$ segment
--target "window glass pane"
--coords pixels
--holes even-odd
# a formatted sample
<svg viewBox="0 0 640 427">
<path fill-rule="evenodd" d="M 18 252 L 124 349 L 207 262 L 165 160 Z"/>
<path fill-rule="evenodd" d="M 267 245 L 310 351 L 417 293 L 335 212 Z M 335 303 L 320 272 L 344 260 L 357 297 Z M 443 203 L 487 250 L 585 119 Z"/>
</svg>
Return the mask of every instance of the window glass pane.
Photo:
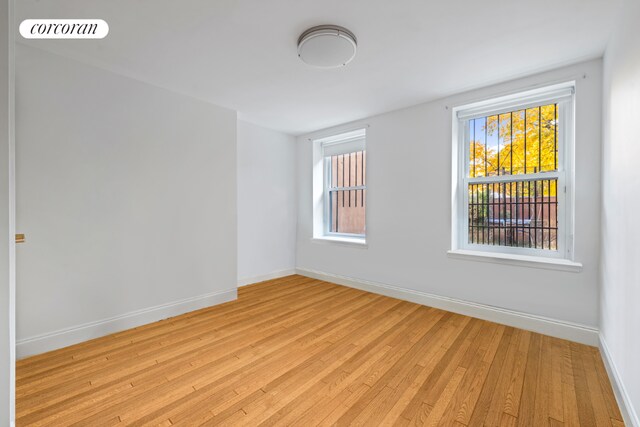
<svg viewBox="0 0 640 427">
<path fill-rule="evenodd" d="M 330 232 L 364 235 L 365 231 L 366 190 L 365 188 L 358 190 L 332 190 L 329 197 L 331 205 L 331 223 Z"/>
<path fill-rule="evenodd" d="M 525 146 L 527 161 L 525 167 L 527 173 L 535 173 L 539 171 L 539 163 L 540 159 L 539 154 L 539 142 L 540 144 L 538 129 L 539 131 L 539 123 L 538 108 L 526 109 L 525 125 Z"/>
<path fill-rule="evenodd" d="M 486 143 L 486 176 L 498 176 L 499 148 L 498 117 L 496 114 L 495 116 L 490 116 L 486 118 L 486 128 L 487 132 Z"/>
<path fill-rule="evenodd" d="M 526 159 L 524 121 L 525 115 L 525 110 L 520 110 L 512 113 L 511 119 L 512 123 L 511 131 L 512 137 L 512 144 L 510 148 L 512 154 L 513 174 L 525 174 L 525 161 Z"/>
<path fill-rule="evenodd" d="M 470 164 L 470 177 L 481 177 L 486 176 L 487 170 L 486 166 L 487 164 L 487 141 L 486 118 L 480 118 L 478 119 L 470 120 L 469 133 L 470 139 L 469 146 L 470 154 L 469 158 Z"/>
<path fill-rule="evenodd" d="M 469 177 L 497 176 L 556 171 L 558 166 L 558 107 L 556 103 L 547 105 L 469 120 L 468 144 L 469 154 Z"/>
<path fill-rule="evenodd" d="M 539 179 L 528 181 L 515 181 L 469 184 L 468 189 L 469 196 L 468 213 L 468 243 L 487 245 L 532 248 L 556 251 L 557 247 L 558 219 L 557 214 L 557 179 Z"/>
<path fill-rule="evenodd" d="M 330 218 L 328 219 L 330 232 L 339 233 L 365 235 L 366 226 L 365 222 L 366 202 L 366 150 L 354 152 L 327 157 L 330 176 L 328 180 L 330 186 L 327 190 L 328 195 Z"/>
<path fill-rule="evenodd" d="M 542 122 L 541 129 L 541 171 L 553 171 L 557 169 L 557 132 L 556 105 L 549 105 L 541 107 L 541 118 Z"/>
<path fill-rule="evenodd" d="M 498 160 L 497 159 L 498 167 L 498 174 L 501 175 L 512 174 L 512 153 L 511 134 L 512 130 L 511 121 L 511 113 L 506 114 L 502 114 L 498 116 L 498 135 L 499 139 Z"/>
</svg>

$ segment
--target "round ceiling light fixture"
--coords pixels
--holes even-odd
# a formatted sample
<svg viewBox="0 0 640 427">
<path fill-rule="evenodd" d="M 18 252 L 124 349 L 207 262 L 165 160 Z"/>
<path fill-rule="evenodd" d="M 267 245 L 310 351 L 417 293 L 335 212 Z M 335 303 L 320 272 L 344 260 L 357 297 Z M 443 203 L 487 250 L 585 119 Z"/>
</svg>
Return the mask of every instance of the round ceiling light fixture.
<svg viewBox="0 0 640 427">
<path fill-rule="evenodd" d="M 334 25 L 322 25 L 310 28 L 302 33 L 298 40 L 298 55 L 301 60 L 307 64 L 315 67 L 324 68 L 335 68 L 344 66 L 352 60 L 355 56 L 357 48 L 357 40 L 354 34 L 345 28 Z"/>
</svg>

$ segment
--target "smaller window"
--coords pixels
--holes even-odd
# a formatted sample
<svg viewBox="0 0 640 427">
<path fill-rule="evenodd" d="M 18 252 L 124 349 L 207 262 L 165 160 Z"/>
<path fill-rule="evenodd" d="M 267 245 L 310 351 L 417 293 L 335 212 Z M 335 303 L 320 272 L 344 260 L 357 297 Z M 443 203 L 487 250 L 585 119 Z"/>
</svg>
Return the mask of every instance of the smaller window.
<svg viewBox="0 0 640 427">
<path fill-rule="evenodd" d="M 323 173 L 315 176 L 322 179 L 322 228 L 321 233 L 314 233 L 316 237 L 340 238 L 349 239 L 364 240 L 366 233 L 366 161 L 365 130 L 358 130 L 314 141 L 319 151 L 318 165 Z"/>
</svg>

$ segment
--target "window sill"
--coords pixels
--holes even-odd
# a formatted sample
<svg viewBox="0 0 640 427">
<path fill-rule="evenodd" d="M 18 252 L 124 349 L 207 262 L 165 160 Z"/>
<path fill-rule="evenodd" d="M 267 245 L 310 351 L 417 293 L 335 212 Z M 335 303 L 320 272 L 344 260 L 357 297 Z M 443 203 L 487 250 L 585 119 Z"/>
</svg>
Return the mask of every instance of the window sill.
<svg viewBox="0 0 640 427">
<path fill-rule="evenodd" d="M 334 236 L 323 236 L 319 237 L 315 237 L 310 240 L 314 243 L 325 244 L 334 244 L 353 247 L 362 248 L 366 249 L 368 246 L 365 238 L 360 238 L 342 237 Z"/>
<path fill-rule="evenodd" d="M 447 252 L 449 258 L 461 259 L 482 262 L 488 262 L 511 265 L 535 268 L 547 269 L 572 272 L 581 272 L 583 267 L 581 263 L 576 262 L 564 259 L 554 258 L 548 258 L 532 256 L 498 253 L 463 250 L 451 250 Z"/>
</svg>

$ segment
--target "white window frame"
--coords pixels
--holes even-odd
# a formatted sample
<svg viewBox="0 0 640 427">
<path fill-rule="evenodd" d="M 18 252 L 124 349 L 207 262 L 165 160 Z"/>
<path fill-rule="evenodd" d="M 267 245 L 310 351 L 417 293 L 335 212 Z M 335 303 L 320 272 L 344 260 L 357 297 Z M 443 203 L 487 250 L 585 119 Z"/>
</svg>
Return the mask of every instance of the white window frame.
<svg viewBox="0 0 640 427">
<path fill-rule="evenodd" d="M 464 257 L 485 256 L 490 258 L 532 263 L 538 265 L 545 262 L 571 267 L 581 267 L 579 263 L 574 263 L 574 156 L 575 134 L 575 82 L 567 82 L 559 84 L 499 97 L 453 108 L 452 127 L 453 132 L 452 161 L 452 213 L 451 254 Z M 472 244 L 468 242 L 468 184 L 473 183 L 527 181 L 535 179 L 554 179 L 558 179 L 557 187 L 558 215 L 557 250 L 512 247 L 495 245 Z M 528 174 L 469 178 L 469 148 L 467 144 L 469 133 L 469 123 L 471 119 L 483 117 L 551 104 L 557 102 L 559 119 L 558 134 L 558 171 Z"/>
<path fill-rule="evenodd" d="M 337 233 L 331 231 L 331 214 L 330 191 L 331 165 L 328 156 L 360 151 L 366 151 L 366 127 L 353 130 L 313 140 L 314 158 L 314 204 L 314 232 L 313 240 L 320 241 L 328 241 L 347 244 L 366 245 L 366 234 Z M 366 190 L 367 185 L 360 186 L 344 187 L 344 190 Z M 365 225 L 367 220 L 367 213 L 365 209 Z M 365 168 L 365 183 L 367 173 Z"/>
</svg>

